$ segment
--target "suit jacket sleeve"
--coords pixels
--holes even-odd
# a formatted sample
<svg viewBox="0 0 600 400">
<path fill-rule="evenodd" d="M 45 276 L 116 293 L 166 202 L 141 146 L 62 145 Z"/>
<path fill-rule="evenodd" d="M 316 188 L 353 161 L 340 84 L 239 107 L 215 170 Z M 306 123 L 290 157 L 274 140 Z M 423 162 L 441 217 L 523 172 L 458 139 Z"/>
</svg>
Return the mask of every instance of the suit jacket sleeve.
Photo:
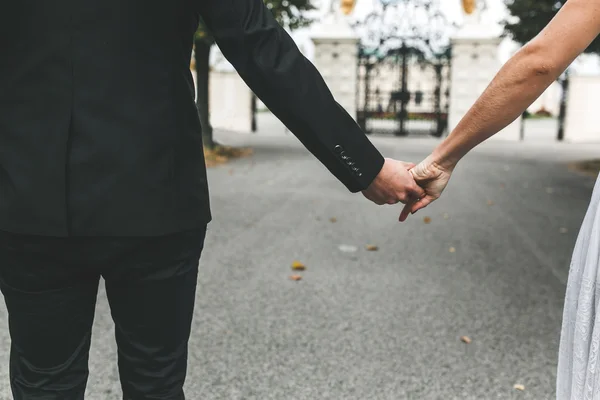
<svg viewBox="0 0 600 400">
<path fill-rule="evenodd" d="M 384 159 L 348 113 L 336 102 L 319 72 L 302 54 L 286 31 L 278 24 L 262 0 L 198 0 L 200 14 L 214 37 L 223 54 L 234 67 L 245 82 L 265 104 L 305 146 L 315 156 L 353 193 L 367 188 L 382 168 Z"/>
</svg>

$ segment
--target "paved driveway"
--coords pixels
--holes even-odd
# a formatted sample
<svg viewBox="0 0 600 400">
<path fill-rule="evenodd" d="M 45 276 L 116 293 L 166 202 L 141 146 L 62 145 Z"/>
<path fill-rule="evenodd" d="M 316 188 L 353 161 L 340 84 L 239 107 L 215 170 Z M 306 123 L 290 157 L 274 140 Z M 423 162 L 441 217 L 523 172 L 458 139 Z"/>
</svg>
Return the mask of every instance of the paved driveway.
<svg viewBox="0 0 600 400">
<path fill-rule="evenodd" d="M 188 399 L 364 400 L 369 399 L 553 399 L 556 357 L 564 291 L 571 249 L 590 197 L 594 179 L 569 172 L 566 161 L 598 154 L 598 147 L 489 143 L 461 162 L 443 199 L 400 225 L 396 220 L 400 207 L 370 205 L 361 195 L 351 195 L 289 135 L 245 135 L 220 133 L 219 139 L 226 143 L 254 146 L 254 156 L 209 170 L 214 219 L 210 225 L 205 252 L 202 258 L 195 320 L 191 339 L 187 391 Z M 92 349 L 89 400 L 120 400 L 113 329 L 103 288 L 99 296 Z M 418 162 L 437 142 L 427 139 L 372 138 L 385 155 Z M 7 318 L 2 304 L 0 311 L 0 399 L 9 399 Z M 299 283 L 288 279 L 294 259 L 307 264 Z M 365 251 L 366 244 L 378 245 L 379 251 Z M 473 339 L 469 345 L 459 340 L 463 334 Z M 525 392 L 512 389 L 516 383 L 525 385 Z"/>
</svg>

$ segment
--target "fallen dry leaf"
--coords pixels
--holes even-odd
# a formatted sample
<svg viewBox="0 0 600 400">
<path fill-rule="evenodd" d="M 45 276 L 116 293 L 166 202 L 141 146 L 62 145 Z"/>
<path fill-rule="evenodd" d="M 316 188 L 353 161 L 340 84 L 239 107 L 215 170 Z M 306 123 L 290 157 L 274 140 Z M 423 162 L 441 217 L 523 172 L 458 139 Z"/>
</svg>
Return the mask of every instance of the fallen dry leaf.
<svg viewBox="0 0 600 400">
<path fill-rule="evenodd" d="M 488 200 L 487 203 L 488 206 L 493 206 L 494 204 L 495 203 L 491 200 Z"/>
<path fill-rule="evenodd" d="M 306 266 L 302 263 L 298 261 L 294 261 L 291 266 L 292 270 L 297 270 L 302 271 L 306 269 Z"/>
<path fill-rule="evenodd" d="M 568 168 L 594 177 L 597 177 L 600 170 L 600 160 L 595 159 L 574 163 L 568 166 L 570 167 Z"/>
<path fill-rule="evenodd" d="M 303 278 L 299 275 L 292 275 L 291 274 L 290 279 L 294 281 L 298 281 L 302 279 Z"/>
<path fill-rule="evenodd" d="M 423 218 L 423 222 L 426 224 L 429 224 L 431 222 L 431 218 L 427 216 Z"/>
<path fill-rule="evenodd" d="M 331 217 L 330 220 L 331 223 L 335 223 L 337 222 L 337 218 L 333 217 Z"/>
<path fill-rule="evenodd" d="M 453 247 L 450 247 L 449 250 L 450 253 L 455 253 L 456 251 L 457 250 Z"/>
<path fill-rule="evenodd" d="M 470 344 L 472 342 L 471 338 L 470 338 L 467 336 L 463 336 L 459 339 L 463 342 L 467 344 Z"/>
<path fill-rule="evenodd" d="M 213 149 L 204 148 L 205 163 L 207 167 L 212 167 L 221 164 L 226 163 L 230 159 L 239 158 L 248 156 L 252 154 L 252 149 L 246 148 L 238 148 L 227 146 L 218 146 Z"/>
<path fill-rule="evenodd" d="M 366 248 L 368 251 L 376 251 L 378 250 L 378 246 L 374 245 L 367 245 Z"/>
<path fill-rule="evenodd" d="M 525 390 L 525 386 L 521 384 L 515 384 L 514 387 L 514 389 L 518 390 L 523 391 Z"/>
</svg>

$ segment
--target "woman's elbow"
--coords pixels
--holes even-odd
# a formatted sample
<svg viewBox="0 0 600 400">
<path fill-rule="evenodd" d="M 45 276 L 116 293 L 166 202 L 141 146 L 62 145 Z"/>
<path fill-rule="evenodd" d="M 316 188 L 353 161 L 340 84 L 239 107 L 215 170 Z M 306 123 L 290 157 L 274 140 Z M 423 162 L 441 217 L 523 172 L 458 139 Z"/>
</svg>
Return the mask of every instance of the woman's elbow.
<svg viewBox="0 0 600 400">
<path fill-rule="evenodd" d="M 552 52 L 547 46 L 537 43 L 535 40 L 523 46 L 519 53 L 521 53 L 521 63 L 525 68 L 530 76 L 542 78 L 547 77 L 553 77 L 558 76 L 562 72 L 556 62 L 553 61 Z"/>
</svg>

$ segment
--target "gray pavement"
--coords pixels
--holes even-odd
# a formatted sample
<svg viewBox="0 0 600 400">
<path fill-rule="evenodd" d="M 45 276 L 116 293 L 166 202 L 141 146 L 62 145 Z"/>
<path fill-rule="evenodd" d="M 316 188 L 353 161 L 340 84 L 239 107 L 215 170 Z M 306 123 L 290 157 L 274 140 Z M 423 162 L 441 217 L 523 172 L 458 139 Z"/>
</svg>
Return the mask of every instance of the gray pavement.
<svg viewBox="0 0 600 400">
<path fill-rule="evenodd" d="M 218 140 L 228 144 L 253 146 L 254 156 L 209 170 L 214 220 L 209 227 L 205 252 L 202 256 L 186 388 L 188 399 L 302 400 L 433 399 L 553 399 L 556 359 L 564 293 L 570 254 L 591 193 L 594 178 L 571 173 L 565 163 L 598 154 L 599 146 L 489 142 L 461 162 L 443 198 L 402 225 L 397 222 L 399 206 L 376 207 L 358 195 L 351 195 L 290 135 L 274 135 L 219 133 Z M 88 400 L 120 400 L 113 329 L 103 288 L 99 294 L 91 355 Z M 435 146 L 437 140 L 384 137 L 372 138 L 386 156 L 418 162 Z M 10 399 L 8 384 L 8 352 L 0 353 L 0 399 Z M 308 266 L 300 282 L 289 281 L 290 265 L 296 259 Z M 0 345 L 8 349 L 7 316 L 0 304 Z M 366 252 L 366 244 L 379 245 L 379 252 Z M 460 341 L 463 334 L 473 339 L 469 345 Z M 525 392 L 513 389 L 514 384 L 524 384 Z"/>
</svg>

